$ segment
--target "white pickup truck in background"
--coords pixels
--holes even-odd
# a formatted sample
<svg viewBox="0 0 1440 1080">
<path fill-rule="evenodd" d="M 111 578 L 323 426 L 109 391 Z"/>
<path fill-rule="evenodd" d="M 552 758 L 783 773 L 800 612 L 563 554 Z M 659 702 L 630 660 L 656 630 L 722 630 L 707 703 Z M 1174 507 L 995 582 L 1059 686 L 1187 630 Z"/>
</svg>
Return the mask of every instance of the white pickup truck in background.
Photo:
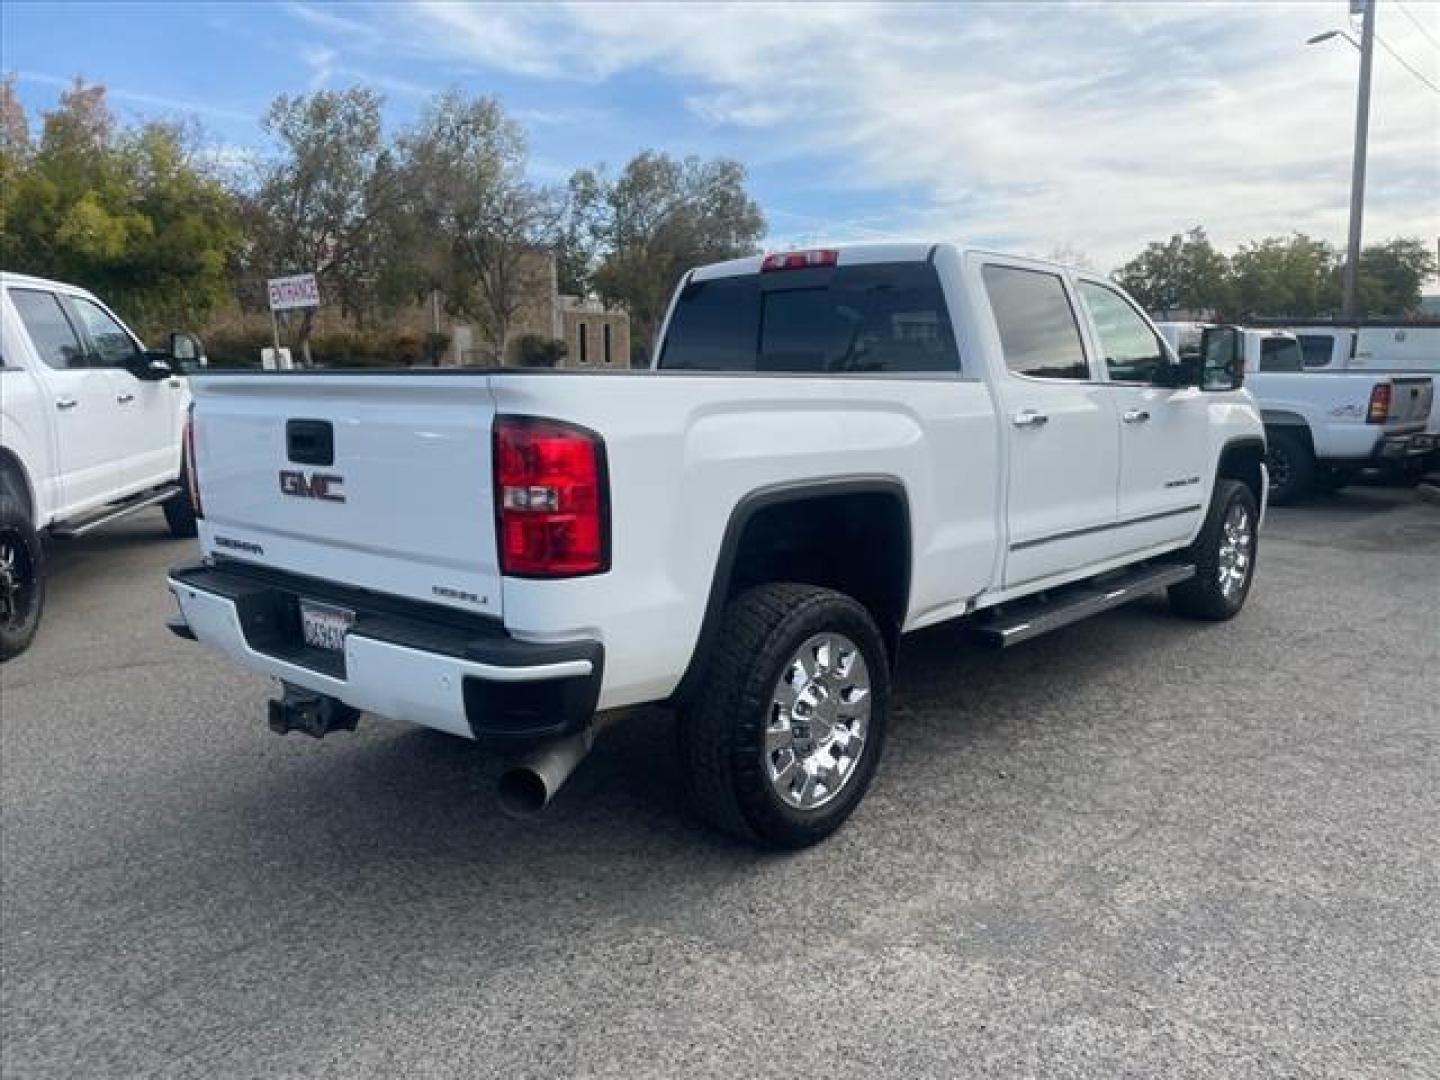
<svg viewBox="0 0 1440 1080">
<path fill-rule="evenodd" d="M 1368 320 L 1350 324 L 1294 325 L 1285 328 L 1297 336 L 1302 349 L 1306 369 L 1325 372 L 1348 371 L 1418 375 L 1440 379 L 1440 324 L 1377 320 Z M 1440 407 L 1433 406 L 1424 437 L 1417 440 L 1420 449 L 1427 451 L 1430 463 L 1440 462 Z"/>
<path fill-rule="evenodd" d="M 1307 370 L 1298 336 L 1285 330 L 1245 328 L 1243 332 L 1246 385 L 1259 402 L 1266 427 L 1271 499 L 1278 505 L 1292 503 L 1316 487 L 1335 489 L 1350 481 L 1363 467 L 1400 468 L 1424 458 L 1431 448 L 1425 436 L 1435 391 L 1430 375 L 1340 370 L 1323 372 Z M 1157 327 L 1181 356 L 1196 354 L 1201 333 L 1209 323 L 1161 322 Z"/>
<path fill-rule="evenodd" d="M 149 506 L 162 503 L 171 531 L 180 536 L 196 535 L 189 499 L 181 482 L 181 435 L 189 398 L 184 368 L 203 363 L 203 349 L 191 334 L 172 334 L 169 352 L 146 351 L 138 339 L 96 296 L 76 286 L 5 272 L 0 275 L 0 659 L 8 659 L 28 647 L 40 624 L 45 592 L 43 534 L 61 538 L 77 536 Z"/>
<path fill-rule="evenodd" d="M 891 668 L 901 634 L 962 617 L 992 644 L 1005 647 L 1162 588 L 1181 615 L 1221 621 L 1239 612 L 1251 584 L 1265 496 L 1263 426 L 1251 395 L 1236 387 L 1239 335 L 1225 327 L 1205 336 L 1206 365 L 1181 365 L 1134 302 L 1107 279 L 1043 262 L 938 244 L 887 244 L 754 257 L 691 271 L 676 293 L 652 371 L 601 373 L 525 369 L 207 374 L 194 380 L 193 459 L 203 560 L 169 575 L 179 610 L 171 628 L 282 684 L 268 714 L 272 729 L 324 735 L 371 711 L 488 743 L 516 759 L 500 786 L 510 808 L 542 807 L 589 749 L 597 716 L 649 701 L 676 705 L 683 772 L 696 810 L 714 825 L 768 846 L 811 844 L 843 823 L 872 781 L 887 732 Z"/>
</svg>

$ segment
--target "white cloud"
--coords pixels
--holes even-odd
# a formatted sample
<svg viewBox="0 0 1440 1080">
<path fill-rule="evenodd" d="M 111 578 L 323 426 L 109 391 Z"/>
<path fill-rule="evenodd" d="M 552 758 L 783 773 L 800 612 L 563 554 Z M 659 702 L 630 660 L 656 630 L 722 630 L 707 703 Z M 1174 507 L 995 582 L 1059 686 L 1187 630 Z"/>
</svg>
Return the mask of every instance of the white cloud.
<svg viewBox="0 0 1440 1080">
<path fill-rule="evenodd" d="M 906 5 L 734 5 L 573 4 L 564 6 L 424 4 L 406 9 L 408 45 L 518 75 L 592 82 L 647 68 L 685 86 L 685 106 L 705 125 L 716 152 L 764 138 L 763 164 L 799 158 L 825 164 L 829 187 L 922 193 L 864 229 L 967 238 L 1037 251 L 1066 246 L 1087 251 L 1102 266 L 1112 265 L 1148 239 L 1202 223 L 1221 244 L 1297 229 L 1338 241 L 1345 232 L 1356 63 L 1344 42 L 1306 48 L 1304 38 L 1345 20 L 1342 0 L 1305 4 L 1170 3 Z M 1440 234 L 1440 98 L 1377 50 L 1366 236 Z M 1436 55 L 1412 27 L 1382 6 L 1381 32 L 1410 62 L 1440 82 Z M 1440 37 L 1440 8 L 1410 4 L 1435 32 Z"/>
<path fill-rule="evenodd" d="M 110 100 L 174 114 L 197 114 L 218 119 L 241 121 L 253 121 L 257 119 L 257 114 L 236 109 L 171 98 L 140 91 L 127 90 L 106 84 L 106 95 Z M 66 77 L 30 71 L 16 72 L 16 78 L 22 82 L 65 89 L 74 85 L 76 77 Z"/>
</svg>

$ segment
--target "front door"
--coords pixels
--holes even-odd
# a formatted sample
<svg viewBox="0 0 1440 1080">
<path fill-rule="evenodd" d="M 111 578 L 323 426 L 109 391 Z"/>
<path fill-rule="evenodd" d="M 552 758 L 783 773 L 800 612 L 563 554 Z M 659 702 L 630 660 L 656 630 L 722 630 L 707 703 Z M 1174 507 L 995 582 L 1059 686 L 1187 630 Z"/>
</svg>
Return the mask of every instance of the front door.
<svg viewBox="0 0 1440 1080">
<path fill-rule="evenodd" d="M 112 370 L 116 384 L 116 399 L 125 438 L 115 448 L 121 471 L 121 485 L 129 492 L 176 480 L 179 474 L 181 397 L 184 385 L 181 379 L 141 380 L 130 371 L 142 352 L 139 344 L 110 312 L 85 297 L 69 296 L 66 301 L 87 341 L 91 365 Z"/>
<path fill-rule="evenodd" d="M 1098 563 L 1113 555 L 1120 445 L 1113 406 L 1105 387 L 1095 380 L 1087 359 L 1068 284 L 1059 274 L 995 261 L 981 268 L 1006 367 L 999 384 L 1003 426 L 1009 447 L 1005 586 L 1010 588 Z"/>
<path fill-rule="evenodd" d="M 1188 539 L 1198 528 L 1210 495 L 1205 484 L 1209 452 L 1208 400 L 1197 387 L 1169 388 L 1153 386 L 1156 369 L 1171 362 L 1162 340 L 1138 309 L 1122 294 L 1098 280 L 1081 280 L 1077 288 L 1091 323 L 1116 412 L 1120 452 L 1117 542 L 1123 554 Z"/>
<path fill-rule="evenodd" d="M 54 293 L 44 289 L 11 287 L 8 294 L 29 339 L 34 359 L 33 369 L 46 389 L 54 419 L 55 460 L 59 462 L 58 518 L 69 517 L 111 500 L 120 481 L 117 448 L 122 445 L 122 425 L 117 401 L 116 372 L 90 366 L 80 333 Z"/>
</svg>

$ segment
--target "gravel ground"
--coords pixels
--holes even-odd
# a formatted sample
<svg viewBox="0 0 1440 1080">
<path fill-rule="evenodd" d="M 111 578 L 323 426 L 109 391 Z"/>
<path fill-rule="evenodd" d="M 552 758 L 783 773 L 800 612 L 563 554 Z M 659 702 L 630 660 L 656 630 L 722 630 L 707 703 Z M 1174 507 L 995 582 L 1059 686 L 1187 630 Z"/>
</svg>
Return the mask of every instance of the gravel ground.
<svg viewBox="0 0 1440 1080">
<path fill-rule="evenodd" d="M 499 816 L 492 795 L 497 766 L 460 741 L 379 719 L 320 743 L 264 729 L 267 684 L 164 632 L 163 568 L 189 555 L 154 513 L 55 551 L 49 610 L 38 644 L 0 676 L 4 1077 L 199 1076 L 959 1076 L 1440 1076 L 1440 512 L 1403 491 L 1359 489 L 1270 517 L 1250 606 L 1227 626 L 1184 623 L 1148 601 L 997 655 L 976 650 L 955 627 L 906 639 L 888 755 L 866 804 L 832 842 L 793 856 L 760 855 L 697 827 L 682 810 L 666 716 L 648 711 L 608 734 L 545 819 L 520 823 Z"/>
</svg>

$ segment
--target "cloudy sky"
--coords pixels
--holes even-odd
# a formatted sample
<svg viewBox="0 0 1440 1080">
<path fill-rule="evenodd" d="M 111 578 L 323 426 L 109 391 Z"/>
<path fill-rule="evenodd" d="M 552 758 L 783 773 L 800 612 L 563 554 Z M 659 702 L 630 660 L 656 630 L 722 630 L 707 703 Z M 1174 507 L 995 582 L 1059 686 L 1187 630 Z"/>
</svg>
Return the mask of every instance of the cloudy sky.
<svg viewBox="0 0 1440 1080">
<path fill-rule="evenodd" d="M 44 4 L 7 1 L 0 9 L 0 68 L 17 75 L 22 100 L 34 110 L 48 108 L 72 75 L 105 82 L 122 116 L 196 115 L 217 153 L 228 160 L 266 147 L 257 119 L 274 94 L 366 82 L 386 92 L 391 123 L 409 122 L 431 92 L 451 86 L 499 96 L 529 131 L 535 177 L 556 182 L 581 164 L 621 163 L 640 147 L 740 159 L 770 220 L 770 245 L 903 236 L 954 239 L 1040 254 L 1067 251 L 1108 270 L 1151 239 L 1202 224 L 1221 245 L 1292 230 L 1344 242 L 1358 53 L 1341 39 L 1306 47 L 1307 36 L 1350 24 L 1346 2 L 1176 2 L 764 5 L 357 3 L 199 4 Z M 1430 0 L 1380 0 L 1373 103 L 1366 237 L 1440 236 L 1440 4 Z"/>
</svg>

